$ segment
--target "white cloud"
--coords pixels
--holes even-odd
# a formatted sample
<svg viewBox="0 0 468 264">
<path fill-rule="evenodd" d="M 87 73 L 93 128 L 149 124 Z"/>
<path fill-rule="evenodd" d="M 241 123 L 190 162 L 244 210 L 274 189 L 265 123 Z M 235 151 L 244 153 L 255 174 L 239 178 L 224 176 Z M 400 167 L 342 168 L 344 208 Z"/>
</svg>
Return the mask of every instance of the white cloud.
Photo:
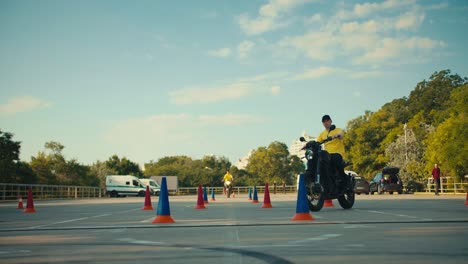
<svg viewBox="0 0 468 264">
<path fill-rule="evenodd" d="M 213 50 L 209 51 L 208 54 L 212 56 L 219 57 L 223 58 L 228 57 L 231 55 L 231 49 L 229 48 L 219 48 L 221 49 Z"/>
<path fill-rule="evenodd" d="M 408 12 L 398 17 L 395 25 L 396 29 L 400 30 L 409 29 L 414 30 L 420 27 L 421 23 L 424 21 L 425 15 L 421 13 L 409 12 Z"/>
<path fill-rule="evenodd" d="M 285 73 L 269 73 L 271 74 L 266 74 L 243 78 L 230 82 L 225 82 L 222 84 L 215 85 L 211 84 L 204 86 L 182 88 L 169 93 L 169 96 L 172 103 L 179 105 L 200 104 L 215 103 L 228 100 L 234 100 L 249 96 L 253 96 L 269 94 L 275 95 L 280 91 L 279 86 L 272 85 L 280 79 L 285 76 Z"/>
<path fill-rule="evenodd" d="M 278 86 L 275 86 L 271 87 L 271 94 L 274 95 L 279 95 L 281 91 L 281 88 Z"/>
<path fill-rule="evenodd" d="M 240 43 L 237 48 L 238 55 L 240 59 L 246 59 L 249 54 L 254 47 L 255 45 L 255 43 L 250 41 L 244 41 Z"/>
<path fill-rule="evenodd" d="M 258 17 L 253 19 L 249 18 L 246 14 L 243 14 L 238 17 L 238 22 L 241 28 L 246 34 L 251 35 L 261 34 L 267 32 L 275 30 L 279 28 L 285 27 L 287 24 L 283 18 L 283 14 L 300 5 L 309 1 L 305 0 L 269 0 L 268 3 L 260 7 Z"/>
<path fill-rule="evenodd" d="M 104 140 L 111 145 L 107 148 L 116 149 L 114 153 L 138 159 L 142 161 L 146 159 L 151 159 L 152 155 L 158 156 L 183 155 L 189 155 L 193 152 L 190 147 L 203 145 L 206 151 L 210 151 L 207 143 L 213 141 L 213 131 L 222 131 L 235 127 L 241 127 L 247 124 L 255 124 L 265 122 L 264 118 L 248 114 L 237 114 L 231 113 L 216 115 L 194 115 L 182 113 L 180 114 L 167 114 L 155 115 L 146 117 L 115 121 L 104 134 Z M 184 149 L 176 148 L 182 142 L 187 148 Z"/>
<path fill-rule="evenodd" d="M 311 79 L 315 79 L 320 78 L 324 76 L 329 75 L 337 71 L 336 69 L 328 67 L 318 67 L 320 68 L 311 69 L 307 70 L 304 72 L 293 77 L 292 80 L 298 80 Z"/>
<path fill-rule="evenodd" d="M 307 24 L 314 24 L 318 22 L 322 21 L 322 17 L 321 14 L 314 14 L 314 15 L 306 19 L 305 22 Z"/>
<path fill-rule="evenodd" d="M 18 97 L 9 99 L 5 104 L 1 105 L 0 106 L 0 115 L 4 116 L 8 116 L 16 114 L 21 112 L 25 112 L 46 107 L 50 107 L 48 106 L 52 105 L 48 102 L 37 98 L 27 96 L 25 97 Z"/>
<path fill-rule="evenodd" d="M 228 100 L 236 99 L 247 96 L 250 91 L 250 85 L 245 83 L 235 83 L 213 88 L 191 87 L 187 88 L 183 88 L 170 93 L 171 101 L 176 104 L 181 105 L 192 104 L 196 104 L 211 103 Z"/>
</svg>

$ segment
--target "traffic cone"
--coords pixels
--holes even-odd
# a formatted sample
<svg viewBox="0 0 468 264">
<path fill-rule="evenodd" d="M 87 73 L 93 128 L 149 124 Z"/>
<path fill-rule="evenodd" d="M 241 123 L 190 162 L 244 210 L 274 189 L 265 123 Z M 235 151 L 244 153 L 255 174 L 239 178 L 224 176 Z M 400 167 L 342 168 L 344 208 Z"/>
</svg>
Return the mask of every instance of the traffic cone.
<svg viewBox="0 0 468 264">
<path fill-rule="evenodd" d="M 173 223 L 175 222 L 171 216 L 170 215 L 170 208 L 168 196 L 167 183 L 166 177 L 162 177 L 161 182 L 160 190 L 159 199 L 156 218 L 151 222 L 154 223 Z"/>
<path fill-rule="evenodd" d="M 216 201 L 215 196 L 214 188 L 212 188 L 211 191 L 211 201 Z"/>
<path fill-rule="evenodd" d="M 144 208 L 141 209 L 143 210 L 154 210 L 152 206 L 150 194 L 149 186 L 147 186 L 145 194 L 145 199 Z"/>
<path fill-rule="evenodd" d="M 252 203 L 259 203 L 258 198 L 256 186 L 254 186 L 253 197 Z"/>
<path fill-rule="evenodd" d="M 202 190 L 202 186 L 200 185 L 199 184 L 198 191 L 198 195 L 197 204 L 195 208 L 196 209 L 206 209 L 206 207 L 204 205 Z"/>
<path fill-rule="evenodd" d="M 299 188 L 298 192 L 296 209 L 296 213 L 292 219 L 291 220 L 295 221 L 314 220 L 314 217 L 310 214 L 308 206 L 308 202 L 305 184 L 304 174 L 301 174 L 299 180 Z"/>
<path fill-rule="evenodd" d="M 329 199 L 328 199 L 324 201 L 324 207 L 334 207 L 333 201 Z"/>
<path fill-rule="evenodd" d="M 27 213 L 34 213 L 37 211 L 34 208 L 34 204 L 33 200 L 32 189 L 30 188 L 29 187 L 28 194 L 27 204 L 26 209 L 22 212 Z"/>
<path fill-rule="evenodd" d="M 268 183 L 266 183 L 265 186 L 264 201 L 262 207 L 263 208 L 272 208 L 272 203 L 271 205 L 269 190 Z"/>
<path fill-rule="evenodd" d="M 23 204 L 22 195 L 19 195 L 18 205 L 17 209 L 24 209 Z"/>
<path fill-rule="evenodd" d="M 208 204 L 209 202 L 208 203 L 207 191 L 206 186 L 204 186 L 203 191 L 203 198 L 204 204 Z"/>
<path fill-rule="evenodd" d="M 249 186 L 248 193 L 248 200 L 252 200 L 252 194 L 251 189 Z"/>
<path fill-rule="evenodd" d="M 466 199 L 464 204 L 468 206 L 468 193 L 467 191 Z"/>
</svg>

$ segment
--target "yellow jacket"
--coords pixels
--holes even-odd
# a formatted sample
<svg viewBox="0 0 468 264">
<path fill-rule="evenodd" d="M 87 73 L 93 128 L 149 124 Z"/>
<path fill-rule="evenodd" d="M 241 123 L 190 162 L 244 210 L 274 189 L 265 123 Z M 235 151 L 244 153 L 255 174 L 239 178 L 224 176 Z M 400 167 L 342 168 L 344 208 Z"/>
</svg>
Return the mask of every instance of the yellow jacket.
<svg viewBox="0 0 468 264">
<path fill-rule="evenodd" d="M 343 141 L 343 138 L 336 138 L 324 144 L 325 148 L 325 150 L 331 154 L 332 153 L 336 153 L 340 154 L 344 159 L 345 149 Z M 320 142 L 324 140 L 329 136 L 332 136 L 338 134 L 343 133 L 343 130 L 339 128 L 335 128 L 335 129 L 331 131 L 325 130 L 316 138 L 316 141 Z"/>
</svg>

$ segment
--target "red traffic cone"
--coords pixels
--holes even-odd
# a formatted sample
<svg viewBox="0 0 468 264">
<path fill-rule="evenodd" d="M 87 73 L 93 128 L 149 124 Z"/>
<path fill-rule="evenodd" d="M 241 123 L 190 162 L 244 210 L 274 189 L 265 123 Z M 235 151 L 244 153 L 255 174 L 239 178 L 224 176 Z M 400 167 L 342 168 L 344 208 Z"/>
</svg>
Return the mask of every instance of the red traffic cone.
<svg viewBox="0 0 468 264">
<path fill-rule="evenodd" d="M 168 196 L 167 183 L 166 177 L 162 177 L 159 198 L 158 206 L 157 211 L 157 217 L 151 222 L 154 223 L 173 223 L 175 222 L 170 213 L 170 208 Z"/>
<path fill-rule="evenodd" d="M 27 213 L 34 213 L 37 211 L 34 208 L 33 198 L 32 194 L 32 190 L 33 189 L 29 188 L 28 193 L 27 205 L 25 210 L 22 212 Z"/>
<path fill-rule="evenodd" d="M 468 193 L 467 191 L 466 199 L 464 204 L 468 206 Z"/>
<path fill-rule="evenodd" d="M 325 200 L 324 203 L 324 207 L 334 207 L 333 201 L 328 199 L 329 200 Z"/>
<path fill-rule="evenodd" d="M 149 186 L 147 186 L 145 194 L 145 199 L 144 208 L 143 206 L 142 210 L 154 210 L 152 206 L 150 194 Z"/>
<path fill-rule="evenodd" d="M 204 206 L 203 193 L 201 183 L 198 188 L 198 195 L 197 204 L 195 208 L 196 209 L 206 209 L 205 204 Z"/>
<path fill-rule="evenodd" d="M 299 188 L 298 192 L 296 209 L 296 213 L 294 216 L 291 220 L 296 221 L 314 220 L 315 218 L 311 215 L 309 211 L 308 202 L 305 184 L 304 174 L 301 174 L 299 180 Z"/>
<path fill-rule="evenodd" d="M 22 195 L 19 195 L 18 205 L 17 209 L 24 209 L 23 204 Z"/>
<path fill-rule="evenodd" d="M 272 208 L 272 203 L 271 205 L 269 190 L 268 183 L 266 183 L 265 186 L 264 201 L 262 207 L 263 208 Z"/>
</svg>

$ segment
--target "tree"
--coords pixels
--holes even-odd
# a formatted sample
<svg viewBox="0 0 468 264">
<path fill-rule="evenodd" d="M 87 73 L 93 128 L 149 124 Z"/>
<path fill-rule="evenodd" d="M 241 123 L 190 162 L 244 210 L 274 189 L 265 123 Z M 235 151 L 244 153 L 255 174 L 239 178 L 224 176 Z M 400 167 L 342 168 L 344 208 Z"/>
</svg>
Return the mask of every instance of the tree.
<svg viewBox="0 0 468 264">
<path fill-rule="evenodd" d="M 124 157 L 121 159 L 116 155 L 111 156 L 106 162 L 106 166 L 111 170 L 116 172 L 117 175 L 127 175 L 142 176 L 143 174 L 141 170 L 140 169 L 138 164 L 131 161 Z"/>
<path fill-rule="evenodd" d="M 19 161 L 20 147 L 21 149 L 20 142 L 14 141 L 12 139 L 14 135 L 8 132 L 4 132 L 0 130 L 0 182 L 7 183 L 13 183 L 15 180 L 16 165 Z"/>
<path fill-rule="evenodd" d="M 252 153 L 249 159 L 249 162 L 246 169 L 252 177 L 249 180 L 249 185 L 257 185 L 267 183 L 280 182 L 284 181 L 290 184 L 293 180 L 294 176 L 303 171 L 304 171 L 304 166 L 298 158 L 290 157 L 287 145 L 281 142 L 276 141 L 269 144 L 268 148 L 260 147 Z"/>
<path fill-rule="evenodd" d="M 425 178 L 426 174 L 424 172 L 424 163 L 422 162 L 422 158 L 424 154 L 423 146 L 420 140 L 417 139 L 415 135 L 411 129 L 406 128 L 406 135 L 398 135 L 397 140 L 388 145 L 385 152 L 389 159 L 388 165 L 395 166 L 400 168 L 400 175 L 405 183 L 411 180 L 416 180 L 421 181 Z"/>
</svg>

